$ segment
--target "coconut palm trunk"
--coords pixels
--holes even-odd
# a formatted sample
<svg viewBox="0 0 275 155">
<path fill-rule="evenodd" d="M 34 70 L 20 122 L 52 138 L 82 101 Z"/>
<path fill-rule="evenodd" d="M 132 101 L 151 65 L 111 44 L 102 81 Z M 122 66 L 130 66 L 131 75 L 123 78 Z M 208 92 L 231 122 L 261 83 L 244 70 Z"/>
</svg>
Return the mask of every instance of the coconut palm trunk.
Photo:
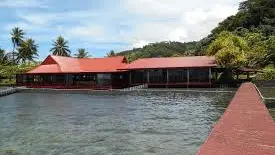
<svg viewBox="0 0 275 155">
<path fill-rule="evenodd" d="M 17 47 L 23 42 L 24 34 L 25 34 L 23 30 L 17 27 L 15 27 L 14 29 L 13 27 L 11 34 L 11 39 L 13 44 L 12 59 L 14 65 L 15 63 L 15 51 L 16 47 Z"/>
</svg>

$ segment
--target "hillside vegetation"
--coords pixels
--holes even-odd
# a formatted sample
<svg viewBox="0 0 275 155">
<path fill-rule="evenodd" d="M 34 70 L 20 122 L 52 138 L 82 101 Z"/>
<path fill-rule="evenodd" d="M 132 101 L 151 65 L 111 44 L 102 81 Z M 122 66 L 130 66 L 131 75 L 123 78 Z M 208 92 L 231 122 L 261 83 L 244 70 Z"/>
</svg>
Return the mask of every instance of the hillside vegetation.
<svg viewBox="0 0 275 155">
<path fill-rule="evenodd" d="M 130 62 L 139 58 L 143 58 L 160 57 L 170 57 L 179 56 L 196 55 L 200 53 L 197 53 L 198 49 L 196 48 L 198 47 L 197 42 L 190 42 L 186 43 L 176 42 L 161 42 L 157 43 L 152 43 L 143 47 L 144 48 L 135 48 L 131 50 L 121 52 L 116 54 L 117 55 L 123 55 L 127 57 Z"/>
<path fill-rule="evenodd" d="M 255 64 L 256 67 L 262 67 L 268 63 L 273 63 L 271 59 L 275 58 L 270 53 L 272 49 L 272 46 L 275 33 L 275 0 L 247 0 L 240 3 L 239 8 L 237 14 L 229 17 L 223 21 L 219 23 L 219 25 L 211 31 L 210 35 L 196 42 L 188 42 L 184 43 L 178 42 L 164 42 L 154 43 L 147 45 L 142 48 L 135 48 L 131 50 L 123 51 L 116 54 L 117 55 L 124 55 L 131 61 L 135 60 L 139 58 L 162 57 L 182 56 L 191 55 L 206 55 L 210 45 L 216 40 L 219 36 L 224 38 L 228 37 L 241 39 L 244 44 L 250 45 L 257 42 L 257 47 L 253 47 L 242 52 L 252 51 L 256 53 L 255 55 L 258 55 L 263 52 L 265 56 L 261 55 L 260 57 L 263 59 L 270 59 L 262 65 Z M 238 65 L 246 65 L 250 64 L 245 62 Z M 267 51 L 269 51 L 269 54 L 265 55 Z M 231 32 L 226 34 L 224 31 Z M 249 57 L 243 57 L 244 59 Z M 223 33 L 223 35 L 219 34 Z M 233 37 L 233 35 L 237 37 Z M 254 54 L 250 54 L 250 56 Z"/>
</svg>

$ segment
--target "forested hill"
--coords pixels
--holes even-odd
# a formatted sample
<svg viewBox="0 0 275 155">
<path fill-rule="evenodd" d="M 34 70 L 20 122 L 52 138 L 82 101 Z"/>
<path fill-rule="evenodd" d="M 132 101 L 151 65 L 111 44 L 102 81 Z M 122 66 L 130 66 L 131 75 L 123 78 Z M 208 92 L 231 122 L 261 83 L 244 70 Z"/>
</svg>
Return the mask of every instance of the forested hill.
<svg viewBox="0 0 275 155">
<path fill-rule="evenodd" d="M 177 42 L 166 42 L 154 43 L 147 45 L 142 48 L 137 48 L 130 50 L 117 53 L 117 55 L 123 55 L 127 57 L 131 61 L 135 60 L 139 58 L 152 57 L 169 57 L 174 56 L 197 55 L 204 55 L 206 50 L 210 44 L 220 33 L 224 31 L 228 31 L 232 32 L 237 35 L 242 37 L 249 32 L 252 33 L 261 33 L 264 37 L 275 36 L 275 0 L 247 0 L 239 4 L 239 10 L 237 14 L 229 17 L 223 21 L 215 28 L 211 31 L 210 35 L 204 38 L 197 42 L 189 42 L 185 43 Z"/>
<path fill-rule="evenodd" d="M 116 54 L 117 55 L 123 55 L 127 57 L 130 62 L 139 58 L 143 58 L 160 57 L 167 57 L 178 56 L 195 55 L 199 54 L 198 51 L 197 47 L 198 47 L 197 42 L 190 42 L 186 43 L 176 42 L 161 42 L 157 43 L 152 43 L 147 45 L 142 48 L 135 48 L 131 50 L 124 51 Z"/>
<path fill-rule="evenodd" d="M 264 34 L 266 36 L 275 35 L 275 0 L 246 0 L 248 1 L 241 2 L 239 6 L 239 10 L 237 14 L 229 17 L 220 23 L 219 22 L 219 26 L 212 30 L 212 34 L 214 35 L 219 33 L 225 30 L 233 32 L 245 33 L 243 32 L 247 31 L 260 32 Z"/>
</svg>

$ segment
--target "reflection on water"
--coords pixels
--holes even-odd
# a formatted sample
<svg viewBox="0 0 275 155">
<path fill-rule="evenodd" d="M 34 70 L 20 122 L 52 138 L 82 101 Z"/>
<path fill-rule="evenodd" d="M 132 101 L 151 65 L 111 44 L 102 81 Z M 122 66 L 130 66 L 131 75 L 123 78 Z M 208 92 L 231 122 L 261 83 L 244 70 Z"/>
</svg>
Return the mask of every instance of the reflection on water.
<svg viewBox="0 0 275 155">
<path fill-rule="evenodd" d="M 275 99 L 273 100 L 265 100 L 266 107 L 267 107 L 273 119 L 275 120 Z"/>
<path fill-rule="evenodd" d="M 179 92 L 134 92 L 126 95 L 104 95 L 52 93 L 19 93 L 0 98 L 0 154 L 4 154 L 10 152 L 27 155 L 63 154 L 70 155 L 76 154 L 81 155 L 141 155 L 146 154 L 175 155 L 179 154 L 189 155 L 194 154 L 210 132 L 212 126 L 224 111 L 228 103 L 232 97 L 234 93 L 201 93 L 187 92 L 183 93 Z"/>
<path fill-rule="evenodd" d="M 275 98 L 275 88 L 273 87 L 259 87 L 259 89 L 262 95 L 267 98 Z"/>
<path fill-rule="evenodd" d="M 259 91 L 260 90 L 262 95 L 264 96 L 262 97 L 269 98 L 274 98 L 274 99 L 269 100 L 271 99 L 269 99 L 265 100 L 265 103 L 267 107 L 268 108 L 270 113 L 274 120 L 275 120 L 275 92 L 275 88 L 273 87 L 259 87 Z"/>
</svg>

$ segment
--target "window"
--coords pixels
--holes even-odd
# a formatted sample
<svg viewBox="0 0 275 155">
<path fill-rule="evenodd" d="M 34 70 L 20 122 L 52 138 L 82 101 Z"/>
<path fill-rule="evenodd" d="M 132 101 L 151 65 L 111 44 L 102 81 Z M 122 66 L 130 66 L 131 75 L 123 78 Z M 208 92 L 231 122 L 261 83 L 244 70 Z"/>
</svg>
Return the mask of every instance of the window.
<svg viewBox="0 0 275 155">
<path fill-rule="evenodd" d="M 110 85 L 111 83 L 111 74 L 97 74 L 97 84 L 100 85 Z"/>
<path fill-rule="evenodd" d="M 164 70 L 161 69 L 157 70 L 150 70 L 149 75 L 149 82 L 152 83 L 157 83 L 161 84 L 166 83 L 167 76 L 167 72 L 165 68 Z"/>
<path fill-rule="evenodd" d="M 143 70 L 136 70 L 138 71 L 133 71 L 131 74 L 132 84 L 136 84 L 147 83 L 147 71 Z"/>
<path fill-rule="evenodd" d="M 185 69 L 172 69 L 168 71 L 169 73 L 168 72 L 169 76 L 169 83 L 186 83 L 187 81 L 187 70 Z"/>
<path fill-rule="evenodd" d="M 190 80 L 188 81 L 193 82 L 209 82 L 209 69 L 207 68 L 199 68 L 195 69 L 190 69 L 189 73 L 190 77 Z"/>
</svg>

